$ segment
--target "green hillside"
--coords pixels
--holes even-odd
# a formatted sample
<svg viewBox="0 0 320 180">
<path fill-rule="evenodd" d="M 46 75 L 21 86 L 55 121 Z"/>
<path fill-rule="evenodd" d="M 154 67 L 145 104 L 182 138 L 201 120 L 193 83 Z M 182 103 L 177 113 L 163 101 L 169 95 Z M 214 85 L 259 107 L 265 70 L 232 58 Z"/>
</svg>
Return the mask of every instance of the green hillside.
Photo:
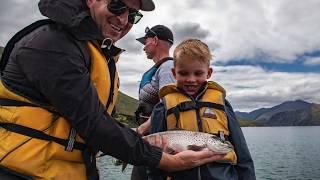
<svg viewBox="0 0 320 180">
<path fill-rule="evenodd" d="M 134 113 L 137 108 L 138 104 L 138 100 L 135 99 L 119 91 L 118 100 L 117 99 L 116 109 L 118 114 L 128 115 L 130 116 L 134 116 Z"/>
<path fill-rule="evenodd" d="M 4 48 L 0 46 L 0 59 L 1 57 L 1 56 L 3 52 L 3 50 Z"/>
<path fill-rule="evenodd" d="M 135 118 L 134 113 L 138 105 L 138 100 L 135 99 L 119 91 L 119 93 L 116 106 L 116 119 L 121 122 L 126 124 L 130 127 L 136 127 L 137 125 L 135 122 Z"/>
</svg>

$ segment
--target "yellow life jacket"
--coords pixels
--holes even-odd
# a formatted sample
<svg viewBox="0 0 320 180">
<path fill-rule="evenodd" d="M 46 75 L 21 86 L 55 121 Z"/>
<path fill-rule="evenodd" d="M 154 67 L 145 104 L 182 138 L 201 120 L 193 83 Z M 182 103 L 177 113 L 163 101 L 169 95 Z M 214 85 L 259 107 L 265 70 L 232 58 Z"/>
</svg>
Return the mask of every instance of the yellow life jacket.
<svg viewBox="0 0 320 180">
<path fill-rule="evenodd" d="M 10 131 L 0 126 L 0 165 L 16 172 L 39 179 L 80 180 L 87 179 L 86 174 L 86 168 L 83 161 L 81 148 L 68 150 L 64 146 L 53 141 L 46 141 L 34 138 Z M 37 130 L 53 137 L 68 141 L 70 132 L 75 133 L 65 118 L 58 115 L 38 106 L 6 106 L 0 105 L 0 123 L 11 123 L 15 125 L 19 125 Z M 106 106 L 110 94 L 110 73 L 107 62 L 99 47 L 93 42 L 88 42 L 87 44 L 91 58 L 91 67 L 90 74 L 91 80 L 97 90 L 100 102 Z M 8 89 L 0 81 L 0 98 L 3 98 L 32 104 L 34 103 Z M 108 114 L 112 113 L 118 94 L 118 76 L 115 71 L 113 96 L 107 109 Z M 84 141 L 77 134 L 75 140 L 75 144 L 81 145 Z"/>
<path fill-rule="evenodd" d="M 183 93 L 177 88 L 175 84 L 165 86 L 160 90 L 159 95 L 163 100 L 166 107 L 166 121 L 168 130 L 177 129 L 175 128 L 182 129 L 192 131 L 198 131 L 213 134 L 219 136 L 223 139 L 228 137 L 230 134 L 228 127 L 228 121 L 227 116 L 224 109 L 225 91 L 220 85 L 214 82 L 210 81 L 207 85 L 203 92 L 199 94 L 200 99 L 194 99 L 187 95 Z M 237 160 L 237 157 L 234 151 L 228 153 L 225 157 L 222 162 L 236 164 Z"/>
</svg>

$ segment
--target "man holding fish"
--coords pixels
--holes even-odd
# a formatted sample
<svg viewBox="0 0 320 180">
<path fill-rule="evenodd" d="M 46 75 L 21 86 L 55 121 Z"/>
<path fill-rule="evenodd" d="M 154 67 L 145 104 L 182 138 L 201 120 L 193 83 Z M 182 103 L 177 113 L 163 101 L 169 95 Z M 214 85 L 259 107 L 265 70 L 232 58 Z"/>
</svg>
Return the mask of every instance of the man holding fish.
<svg viewBox="0 0 320 180">
<path fill-rule="evenodd" d="M 18 32 L 8 43 L 4 50 L 0 65 L 1 78 L 0 85 L 0 180 L 25 179 L 96 180 L 100 178 L 96 165 L 96 153 L 99 151 L 135 165 L 142 165 L 160 168 L 169 171 L 174 171 L 187 169 L 220 159 L 220 156 L 208 151 L 204 152 L 184 151 L 174 155 L 168 154 L 144 141 L 138 134 L 122 124 L 117 122 L 112 116 L 118 93 L 119 84 L 116 63 L 123 50 L 115 46 L 116 42 L 126 35 L 131 29 L 143 16 L 140 11 L 152 11 L 155 7 L 153 0 L 40 0 L 39 9 L 43 15 L 49 18 L 35 22 Z"/>
</svg>

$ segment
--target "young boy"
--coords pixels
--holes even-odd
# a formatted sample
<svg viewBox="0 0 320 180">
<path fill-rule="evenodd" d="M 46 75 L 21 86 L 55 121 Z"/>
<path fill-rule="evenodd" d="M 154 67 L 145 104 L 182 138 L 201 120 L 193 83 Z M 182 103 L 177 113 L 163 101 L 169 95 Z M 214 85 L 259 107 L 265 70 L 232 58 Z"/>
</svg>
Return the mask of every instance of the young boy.
<svg viewBox="0 0 320 180">
<path fill-rule="evenodd" d="M 154 109 L 151 121 L 151 133 L 165 131 L 175 129 L 182 129 L 192 131 L 199 131 L 214 134 L 224 140 L 229 141 L 233 144 L 235 150 L 225 155 L 222 161 L 204 165 L 193 169 L 170 174 L 162 172 L 157 172 L 150 170 L 150 175 L 151 179 L 165 179 L 164 176 L 169 176 L 175 180 L 193 180 L 197 179 L 206 180 L 213 179 L 230 180 L 237 179 L 250 180 L 255 179 L 254 165 L 244 137 L 231 106 L 225 98 L 226 94 L 225 90 L 219 85 L 212 81 L 207 81 L 211 76 L 213 71 L 210 67 L 211 53 L 207 45 L 198 39 L 187 39 L 178 45 L 174 51 L 174 67 L 172 71 L 177 83 L 168 85 L 160 89 L 159 95 L 162 100 Z"/>
</svg>

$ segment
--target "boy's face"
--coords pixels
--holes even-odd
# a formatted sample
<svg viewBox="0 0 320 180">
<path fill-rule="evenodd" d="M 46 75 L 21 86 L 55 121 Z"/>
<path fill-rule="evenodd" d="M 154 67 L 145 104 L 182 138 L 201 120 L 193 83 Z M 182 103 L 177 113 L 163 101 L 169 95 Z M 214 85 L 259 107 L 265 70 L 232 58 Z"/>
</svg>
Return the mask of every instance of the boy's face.
<svg viewBox="0 0 320 180">
<path fill-rule="evenodd" d="M 174 68 L 173 67 L 172 72 L 173 74 L 176 79 L 178 88 L 184 90 L 187 94 L 192 96 L 198 92 L 205 81 L 206 82 L 211 76 L 212 72 L 212 68 L 210 68 L 207 64 L 195 59 L 186 58 L 188 59 L 183 59 L 182 62 L 178 62 Z"/>
</svg>

